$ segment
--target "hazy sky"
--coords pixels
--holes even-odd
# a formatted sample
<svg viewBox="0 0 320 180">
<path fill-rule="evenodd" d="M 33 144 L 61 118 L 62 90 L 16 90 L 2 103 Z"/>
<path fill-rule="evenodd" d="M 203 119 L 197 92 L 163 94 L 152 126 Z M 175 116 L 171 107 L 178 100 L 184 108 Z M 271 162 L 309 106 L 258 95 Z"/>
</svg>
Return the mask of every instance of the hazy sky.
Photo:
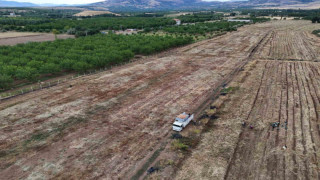
<svg viewBox="0 0 320 180">
<path fill-rule="evenodd" d="M 85 4 L 97 2 L 104 1 L 102 0 L 13 0 L 11 1 L 25 2 L 29 2 L 37 4 L 44 4 L 48 3 L 53 4 Z"/>
</svg>

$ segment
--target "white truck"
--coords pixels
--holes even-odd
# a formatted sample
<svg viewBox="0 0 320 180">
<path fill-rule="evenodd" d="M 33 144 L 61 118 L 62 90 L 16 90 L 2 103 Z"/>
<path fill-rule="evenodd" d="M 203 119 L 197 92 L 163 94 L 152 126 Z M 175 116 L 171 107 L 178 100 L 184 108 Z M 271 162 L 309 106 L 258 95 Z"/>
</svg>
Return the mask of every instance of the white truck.
<svg viewBox="0 0 320 180">
<path fill-rule="evenodd" d="M 180 131 L 189 124 L 190 121 L 194 118 L 194 114 L 190 115 L 191 114 L 186 114 L 184 111 L 182 114 L 178 115 L 175 119 L 174 123 L 173 124 L 173 130 L 176 131 Z"/>
</svg>

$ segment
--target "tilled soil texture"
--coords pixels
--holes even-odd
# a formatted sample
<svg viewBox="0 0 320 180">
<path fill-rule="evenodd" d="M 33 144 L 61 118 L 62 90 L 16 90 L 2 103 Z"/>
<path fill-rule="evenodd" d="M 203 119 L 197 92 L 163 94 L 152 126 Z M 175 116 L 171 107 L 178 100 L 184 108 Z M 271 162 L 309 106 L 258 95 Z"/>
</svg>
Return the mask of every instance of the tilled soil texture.
<svg viewBox="0 0 320 180">
<path fill-rule="evenodd" d="M 261 43 L 253 57 L 259 58 L 248 63 L 242 72 L 229 84 L 233 87 L 240 87 L 235 92 L 224 97 L 224 104 L 218 111 L 218 118 L 210 131 L 204 134 L 200 144 L 185 162 L 177 174 L 176 179 L 300 179 L 319 179 L 320 165 L 320 128 L 319 124 L 320 102 L 320 64 L 316 62 L 319 55 L 319 45 L 320 39 L 310 33 L 315 29 L 319 29 L 319 25 L 315 25 L 304 21 L 281 21 L 281 24 L 273 23 L 274 27 L 270 34 Z M 271 124 L 280 123 L 279 127 L 272 128 Z M 246 126 L 241 126 L 244 121 Z"/>
<path fill-rule="evenodd" d="M 50 41 L 54 41 L 55 39 L 55 35 L 51 34 L 39 33 L 33 33 L 35 34 L 29 33 L 31 34 L 26 33 L 24 33 L 28 35 L 24 35 L 23 33 L 14 33 L 11 35 L 10 33 L 6 33 L 8 34 L 6 38 L 6 35 L 0 35 L 0 46 L 5 45 L 13 45 L 26 43 L 31 42 L 37 42 Z M 74 38 L 74 36 L 73 35 L 69 35 L 64 34 L 60 35 L 57 35 L 57 38 L 60 39 Z"/>
<path fill-rule="evenodd" d="M 237 31 L 212 39 L 200 42 L 157 55 L 104 72 L 74 80 L 52 88 L 31 93 L 8 100 L 0 103 L 0 174 L 3 179 L 17 179 L 24 178 L 35 179 L 39 178 L 50 179 L 127 179 L 139 169 L 139 165 L 146 161 L 162 142 L 168 139 L 167 135 L 172 132 L 171 127 L 174 117 L 183 111 L 193 112 L 205 101 L 212 92 L 234 70 L 243 66 L 254 49 L 273 27 L 273 22 L 242 27 Z"/>
<path fill-rule="evenodd" d="M 287 62 L 259 61 L 256 68 L 262 71 L 260 78 L 253 86 L 259 87 L 248 115 L 244 120 L 249 124 L 253 125 L 255 129 L 244 128 L 240 135 L 235 151 L 234 155 L 231 160 L 225 176 L 226 179 L 312 179 L 319 179 L 320 156 L 320 130 L 319 126 L 320 100 L 320 64 L 309 62 Z M 273 128 L 270 123 L 279 122 L 281 126 Z"/>
<path fill-rule="evenodd" d="M 287 21 L 282 24 L 277 24 L 272 31 L 265 40 L 259 50 L 257 50 L 261 52 L 256 54 L 256 58 L 262 59 L 273 60 L 280 60 L 303 61 L 320 61 L 320 45 L 319 38 L 309 32 L 315 29 L 319 29 L 319 25 L 310 23 L 307 21 Z"/>
</svg>

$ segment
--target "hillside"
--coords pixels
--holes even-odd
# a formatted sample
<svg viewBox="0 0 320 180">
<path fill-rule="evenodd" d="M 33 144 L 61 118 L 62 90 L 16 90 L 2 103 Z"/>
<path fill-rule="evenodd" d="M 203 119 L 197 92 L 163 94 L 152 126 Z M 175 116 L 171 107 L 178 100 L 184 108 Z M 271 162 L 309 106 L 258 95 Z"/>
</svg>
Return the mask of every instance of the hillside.
<svg viewBox="0 0 320 180">
<path fill-rule="evenodd" d="M 91 4 L 91 6 L 96 7 L 103 7 L 111 9 L 109 10 L 128 9 L 197 9 L 220 8 L 240 8 L 244 7 L 259 8 L 272 8 L 284 6 L 295 6 L 303 8 L 309 5 L 315 8 L 314 3 L 319 2 L 320 4 L 320 0 L 258 0 L 240 1 L 236 1 L 232 0 L 227 2 L 223 2 L 213 1 L 209 2 L 200 0 L 107 0 L 97 3 Z"/>
<path fill-rule="evenodd" d="M 220 2 L 207 2 L 199 0 L 108 0 L 101 2 L 92 4 L 92 6 L 99 7 L 107 7 L 113 9 L 125 8 L 128 9 L 156 9 L 154 8 L 161 9 L 176 9 L 193 8 L 204 7 L 212 5 L 221 4 Z"/>
</svg>

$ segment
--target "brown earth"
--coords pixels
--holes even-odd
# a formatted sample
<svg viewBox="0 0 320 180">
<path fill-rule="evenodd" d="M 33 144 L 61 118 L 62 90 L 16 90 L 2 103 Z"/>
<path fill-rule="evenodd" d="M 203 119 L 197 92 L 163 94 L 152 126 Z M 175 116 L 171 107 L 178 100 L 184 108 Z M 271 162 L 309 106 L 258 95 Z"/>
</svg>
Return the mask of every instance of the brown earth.
<svg viewBox="0 0 320 180">
<path fill-rule="evenodd" d="M 127 179 L 133 176 L 158 148 L 160 144 L 166 142 L 171 132 L 171 125 L 175 116 L 184 111 L 199 114 L 200 108 L 211 96 L 213 91 L 229 78 L 240 78 L 237 72 L 263 49 L 273 31 L 293 26 L 291 22 L 273 22 L 242 27 L 237 31 L 154 56 L 101 73 L 74 80 L 69 83 L 0 102 L 0 174 L 5 179 L 35 178 L 54 179 Z M 253 177 L 248 175 L 250 169 L 244 170 L 244 162 L 256 169 L 245 157 L 260 154 L 255 148 L 267 131 L 269 121 L 275 121 L 270 117 L 277 117 L 277 113 L 272 113 L 273 102 L 282 100 L 273 96 L 264 96 L 282 92 L 281 78 L 271 73 L 286 71 L 272 68 L 286 63 L 276 61 L 259 61 L 256 66 L 242 71 L 243 83 L 239 91 L 234 94 L 239 100 L 231 100 L 223 107 L 229 107 L 210 132 L 205 133 L 201 142 L 189 159 L 185 161 L 177 175 L 178 179 L 200 179 L 216 177 L 220 179 L 238 177 Z M 309 162 L 302 155 L 309 155 L 313 153 L 307 134 L 306 129 L 303 133 L 304 143 L 298 138 L 294 139 L 305 147 L 295 162 L 302 167 L 307 167 Z M 254 158 L 255 162 L 272 162 L 267 157 L 276 157 L 272 163 L 282 161 L 282 156 L 273 154 L 273 146 L 282 147 L 282 142 L 273 143 L 271 136 L 264 156 Z M 247 115 L 250 123 L 260 120 L 254 131 L 245 130 L 241 133 L 240 121 Z M 306 21 L 294 21 L 306 27 L 306 33 L 316 27 Z M 308 167 L 308 173 L 297 168 L 297 172 L 312 177 L 316 174 L 312 167 Z M 265 174 L 275 171 L 274 164 L 260 167 Z M 300 77 L 301 81 L 295 81 L 297 87 L 309 81 Z M 309 106 L 304 108 L 304 115 L 308 114 L 306 110 L 313 109 L 309 98 Z M 266 94 L 257 94 L 259 100 L 254 101 L 259 88 Z M 241 145 L 248 143 L 252 148 L 243 149 Z M 266 110 L 266 105 L 271 108 L 261 116 L 261 112 Z M 301 152 L 301 146 L 296 145 L 296 152 Z M 273 116 L 263 119 L 270 111 Z M 252 101 L 257 102 L 256 108 L 252 107 Z M 262 80 L 270 84 L 259 85 Z M 296 97 L 301 92 L 295 89 Z M 288 149 L 292 148 L 290 143 L 287 143 Z M 249 134 L 243 137 L 238 134 Z M 310 57 L 317 57 L 316 53 Z M 301 98 L 301 102 L 307 102 Z"/>
<path fill-rule="evenodd" d="M 12 32 L 7 32 L 5 33 L 0 33 L 0 46 L 3 45 L 14 45 L 23 43 L 34 42 L 53 41 L 55 40 L 55 35 L 47 33 L 30 33 Z M 74 38 L 74 36 L 72 35 L 60 34 L 62 35 L 57 35 L 57 38 L 60 39 Z"/>
<path fill-rule="evenodd" d="M 294 21 L 282 21 L 283 23 L 279 23 L 275 25 L 275 29 L 270 33 L 266 40 L 256 54 L 255 58 L 271 60 L 276 60 L 313 61 L 320 61 L 320 51 L 319 47 L 320 45 L 319 38 L 314 35 L 310 33 L 310 30 L 319 28 L 319 24 L 305 24 L 300 21 Z"/>
<path fill-rule="evenodd" d="M 86 11 L 83 11 L 79 13 L 72 15 L 75 16 L 79 17 L 86 16 L 94 16 L 106 14 L 113 14 L 117 16 L 121 16 L 118 14 L 116 14 L 109 11 L 90 11 L 84 10 Z"/>
</svg>

